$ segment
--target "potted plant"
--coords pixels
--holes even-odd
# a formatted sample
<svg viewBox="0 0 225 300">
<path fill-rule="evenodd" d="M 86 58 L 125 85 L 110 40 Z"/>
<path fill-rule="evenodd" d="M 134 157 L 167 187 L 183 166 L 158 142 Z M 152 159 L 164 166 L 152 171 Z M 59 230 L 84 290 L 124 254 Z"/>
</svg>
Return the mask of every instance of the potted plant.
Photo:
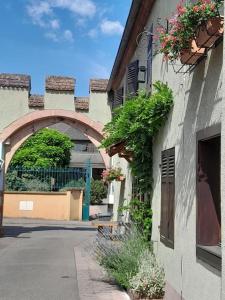
<svg viewBox="0 0 225 300">
<path fill-rule="evenodd" d="M 114 180 L 118 181 L 122 181 L 125 180 L 125 176 L 122 174 L 121 169 L 121 168 L 111 168 L 104 170 L 102 173 L 102 178 L 104 182 L 112 182 Z"/>
<path fill-rule="evenodd" d="M 190 44 L 191 44 L 189 48 L 185 49 L 182 49 L 180 55 L 180 60 L 182 64 L 192 65 L 196 64 L 201 57 L 205 54 L 205 48 L 201 48 L 197 47 L 195 40 L 192 40 Z"/>
<path fill-rule="evenodd" d="M 204 43 L 196 43 L 196 36 L 201 36 L 198 28 L 200 28 L 206 24 L 208 24 L 208 29 L 211 28 L 213 32 L 216 26 L 215 21 L 219 16 L 218 8 L 222 5 L 222 1 L 197 0 L 199 1 L 189 3 L 184 5 L 183 1 L 179 4 L 178 4 L 176 13 L 173 17 L 168 20 L 169 24 L 169 30 L 165 30 L 163 27 L 158 28 L 159 35 L 159 39 L 161 44 L 160 52 L 164 54 L 166 59 L 170 60 L 174 60 L 181 57 L 181 64 L 195 64 L 205 53 L 205 49 Z M 221 22 L 220 25 L 221 28 Z"/>
<path fill-rule="evenodd" d="M 213 17 L 209 19 L 206 23 L 200 26 L 199 26 L 196 37 L 196 42 L 198 46 L 199 47 L 203 47 L 207 48 L 212 47 L 219 38 L 223 36 L 224 28 L 224 17 L 219 16 L 217 17 Z"/>
</svg>

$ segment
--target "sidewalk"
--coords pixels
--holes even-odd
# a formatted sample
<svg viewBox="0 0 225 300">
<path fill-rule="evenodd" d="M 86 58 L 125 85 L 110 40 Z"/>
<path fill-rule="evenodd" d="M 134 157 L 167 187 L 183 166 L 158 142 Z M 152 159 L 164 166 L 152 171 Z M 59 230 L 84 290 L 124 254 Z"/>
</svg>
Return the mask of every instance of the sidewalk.
<svg viewBox="0 0 225 300">
<path fill-rule="evenodd" d="M 43 224 L 50 225 L 54 225 L 59 226 L 63 225 L 74 226 L 84 227 L 85 226 L 89 227 L 92 226 L 92 222 L 90 221 L 67 221 L 53 220 L 37 219 L 19 218 L 5 218 L 4 217 L 3 222 L 4 225 L 11 224 L 21 225 L 26 224 L 37 225 L 41 224 L 42 226 Z"/>
<path fill-rule="evenodd" d="M 76 268 L 77 270 L 77 278 L 80 300 L 129 300 L 129 297 L 124 291 L 120 290 L 118 286 L 109 281 L 109 280 L 99 265 L 95 261 L 91 254 L 91 250 L 89 251 L 83 249 L 79 246 L 74 248 Z"/>
</svg>

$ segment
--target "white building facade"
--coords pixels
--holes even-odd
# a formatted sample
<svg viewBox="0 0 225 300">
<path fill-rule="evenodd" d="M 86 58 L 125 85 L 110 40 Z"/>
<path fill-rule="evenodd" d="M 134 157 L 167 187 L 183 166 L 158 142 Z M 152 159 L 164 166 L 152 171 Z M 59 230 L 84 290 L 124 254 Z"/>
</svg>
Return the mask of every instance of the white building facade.
<svg viewBox="0 0 225 300">
<path fill-rule="evenodd" d="M 224 50 L 222 38 L 215 47 L 208 51 L 206 56 L 192 71 L 188 71 L 189 66 L 184 66 L 179 73 L 180 61 L 174 66 L 164 60 L 162 55 L 156 52 L 158 45 L 150 35 L 156 32 L 157 27 L 176 10 L 177 0 L 161 1 L 133 1 L 125 30 L 111 75 L 108 87 L 110 93 L 114 92 L 113 106 L 121 104 L 125 101 L 130 82 L 130 69 L 132 68 L 134 76 L 132 80 L 136 88 L 150 90 L 152 82 L 159 80 L 165 82 L 173 90 L 174 98 L 174 106 L 165 125 L 160 131 L 153 143 L 153 176 L 154 180 L 152 204 L 153 212 L 153 225 L 152 238 L 156 255 L 165 268 L 166 280 L 166 299 L 173 300 L 183 299 L 188 300 L 218 300 L 225 299 L 225 237 L 223 228 L 225 224 L 225 146 L 225 122 L 224 73 L 223 54 Z M 113 191 L 115 200 L 114 211 L 115 218 L 118 218 L 117 207 L 132 198 L 132 178 L 128 164 L 125 160 L 114 156 L 112 165 L 121 167 L 123 172 L 126 176 L 126 181 L 122 183 L 114 183 Z M 170 183 L 165 181 L 164 167 L 170 169 Z M 145 79 L 143 80 L 143 70 L 145 70 Z"/>
</svg>

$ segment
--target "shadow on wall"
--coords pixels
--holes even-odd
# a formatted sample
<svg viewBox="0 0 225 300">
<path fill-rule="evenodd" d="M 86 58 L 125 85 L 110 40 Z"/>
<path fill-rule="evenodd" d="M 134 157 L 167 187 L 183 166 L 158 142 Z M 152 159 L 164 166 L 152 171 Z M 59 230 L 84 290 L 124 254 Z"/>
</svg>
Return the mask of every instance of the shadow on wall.
<svg viewBox="0 0 225 300">
<path fill-rule="evenodd" d="M 187 92 L 188 96 L 186 106 L 183 125 L 183 144 L 182 151 L 178 151 L 176 166 L 176 170 L 179 175 L 183 174 L 180 180 L 179 189 L 176 189 L 178 194 L 176 196 L 176 210 L 180 215 L 176 215 L 178 224 L 187 225 L 190 216 L 195 205 L 196 195 L 196 132 L 212 125 L 220 122 L 220 113 L 213 118 L 212 113 L 216 111 L 221 111 L 219 104 L 220 104 L 222 99 L 219 94 L 220 86 L 220 79 L 223 61 L 223 49 L 222 44 L 215 49 L 211 51 L 211 55 L 208 59 L 208 61 L 202 62 L 196 68 L 190 82 L 190 88 Z"/>
</svg>

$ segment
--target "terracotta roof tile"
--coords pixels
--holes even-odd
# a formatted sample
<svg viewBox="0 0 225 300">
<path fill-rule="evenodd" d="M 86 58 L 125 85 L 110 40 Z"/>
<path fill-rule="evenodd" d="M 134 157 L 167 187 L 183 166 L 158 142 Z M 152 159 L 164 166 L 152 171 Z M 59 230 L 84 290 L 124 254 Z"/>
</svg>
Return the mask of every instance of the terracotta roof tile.
<svg viewBox="0 0 225 300">
<path fill-rule="evenodd" d="M 75 109 L 78 110 L 89 110 L 89 98 L 87 97 L 77 97 L 74 99 L 75 103 Z"/>
<path fill-rule="evenodd" d="M 108 83 L 108 79 L 91 79 L 90 82 L 90 91 L 101 92 L 106 92 Z"/>
<path fill-rule="evenodd" d="M 54 76 L 50 76 L 46 78 L 45 87 L 47 91 L 55 91 L 70 92 L 74 92 L 75 88 L 75 79 L 71 77 Z"/>
<path fill-rule="evenodd" d="M 28 103 L 29 105 L 29 107 L 44 107 L 44 96 L 42 95 L 30 95 Z"/>
<path fill-rule="evenodd" d="M 29 75 L 19 74 L 9 74 L 4 73 L 0 74 L 0 87 L 5 87 L 18 88 L 22 88 L 30 90 L 31 84 L 31 78 Z"/>
</svg>

